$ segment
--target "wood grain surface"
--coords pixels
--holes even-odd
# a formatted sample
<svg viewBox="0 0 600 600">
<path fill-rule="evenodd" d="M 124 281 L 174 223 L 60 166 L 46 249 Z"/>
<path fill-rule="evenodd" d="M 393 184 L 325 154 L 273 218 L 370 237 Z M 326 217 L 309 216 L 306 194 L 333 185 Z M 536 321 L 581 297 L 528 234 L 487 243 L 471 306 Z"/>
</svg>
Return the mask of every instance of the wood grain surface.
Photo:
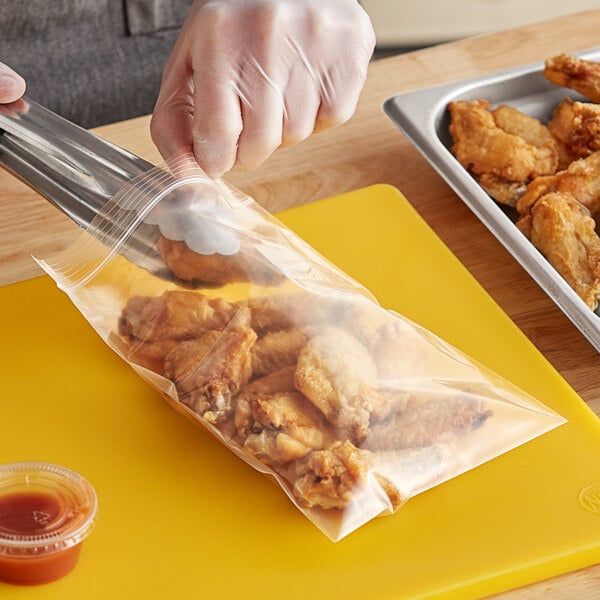
<svg viewBox="0 0 600 600">
<path fill-rule="evenodd" d="M 600 415 L 600 356 L 514 259 L 474 216 L 384 114 L 381 108 L 383 101 L 397 93 L 475 76 L 542 60 L 551 54 L 581 50 L 600 45 L 600 9 L 572 15 L 494 34 L 475 37 L 373 62 L 356 114 L 350 122 L 334 130 L 317 134 L 297 146 L 280 150 L 261 167 L 251 173 L 237 173 L 226 176 L 229 181 L 256 199 L 261 205 L 274 212 L 376 183 L 388 183 L 399 188 L 423 217 L 495 300 L 596 413 Z M 77 230 L 67 219 L 22 183 L 4 171 L 0 171 L 0 285 L 5 285 L 41 274 L 31 255 L 46 257 L 69 244 Z M 555 600 L 600 598 L 600 565 L 496 596 L 496 600 L 534 599 Z M 162 161 L 151 141 L 148 129 L 149 117 L 135 119 L 98 128 L 97 133 L 157 164 Z"/>
</svg>

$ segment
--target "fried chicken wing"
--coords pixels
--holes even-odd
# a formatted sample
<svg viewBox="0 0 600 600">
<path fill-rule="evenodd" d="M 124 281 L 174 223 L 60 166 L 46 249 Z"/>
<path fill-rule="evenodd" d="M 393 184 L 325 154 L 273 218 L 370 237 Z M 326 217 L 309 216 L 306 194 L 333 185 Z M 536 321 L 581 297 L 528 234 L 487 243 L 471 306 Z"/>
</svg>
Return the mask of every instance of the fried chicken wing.
<svg viewBox="0 0 600 600">
<path fill-rule="evenodd" d="M 600 63 L 582 59 L 572 55 L 562 53 L 546 59 L 543 74 L 549 81 L 557 85 L 573 89 L 594 102 L 600 102 Z"/>
<path fill-rule="evenodd" d="M 317 294 L 305 292 L 295 292 L 256 297 L 248 300 L 248 305 L 251 315 L 251 326 L 260 335 L 294 327 L 302 328 L 329 322 L 335 313 L 335 302 L 330 298 Z"/>
<path fill-rule="evenodd" d="M 278 370 L 284 367 L 296 364 L 300 350 L 307 340 L 307 336 L 297 326 L 292 328 L 279 330 L 272 333 L 268 333 L 261 338 L 253 345 L 251 353 L 252 364 L 252 368 L 254 375 L 264 375 Z"/>
<path fill-rule="evenodd" d="M 451 444 L 470 431 L 480 426 L 492 413 L 483 406 L 481 399 L 465 393 L 442 393 L 430 391 L 413 392 L 403 409 L 396 412 L 387 419 L 370 427 L 367 438 L 361 447 L 374 451 L 391 451 L 430 446 L 437 443 Z"/>
<path fill-rule="evenodd" d="M 586 207 L 575 200 L 569 193 L 551 192 L 541 197 L 531 209 L 531 241 L 542 253 L 592 310 L 597 308 L 600 295 L 600 239 L 595 230 L 595 223 Z"/>
<path fill-rule="evenodd" d="M 119 322 L 119 331 L 121 335 L 145 341 L 150 340 L 154 341 L 168 339 L 180 340 L 192 338 L 209 329 L 223 328 L 231 320 L 237 309 L 222 298 L 210 299 L 200 293 L 184 291 L 166 291 L 160 297 L 138 296 L 131 297 L 123 309 Z"/>
<path fill-rule="evenodd" d="M 336 327 L 329 327 L 321 330 L 307 341 L 300 353 L 295 374 L 295 386 L 337 427 L 348 432 L 349 438 L 356 442 L 362 441 L 367 433 L 367 429 L 372 418 L 380 419 L 390 411 L 389 398 L 378 393 L 377 368 L 370 353 L 355 337 Z"/>
<path fill-rule="evenodd" d="M 401 388 L 407 380 L 424 376 L 429 371 L 427 344 L 415 329 L 406 322 L 398 318 L 390 319 L 377 330 L 369 340 L 369 348 L 372 354 L 377 370 L 380 383 L 385 382 L 388 386 L 392 384 Z"/>
<path fill-rule="evenodd" d="M 304 458 L 296 462 L 297 477 L 293 487 L 294 496 L 303 507 L 319 507 L 327 509 L 341 509 L 345 507 L 359 488 L 365 485 L 366 480 L 371 464 L 372 456 L 370 452 L 359 449 L 349 441 L 340 441 L 325 450 L 311 452 Z"/>
<path fill-rule="evenodd" d="M 549 130 L 557 141 L 559 148 L 559 168 L 564 169 L 574 160 L 585 157 L 600 149 L 600 105 L 592 103 L 586 103 L 575 101 L 566 97 L 555 109 L 548 125 Z"/>
<path fill-rule="evenodd" d="M 234 419 L 238 434 L 243 440 L 243 447 L 253 455 L 266 464 L 271 466 L 285 464 L 302 457 L 312 450 L 325 448 L 335 440 L 333 429 L 320 412 L 299 391 L 282 391 L 269 394 L 259 393 L 246 390 L 239 395 L 237 400 Z"/>
<path fill-rule="evenodd" d="M 231 327 L 222 331 L 211 330 L 196 339 L 181 342 L 165 358 L 165 376 L 174 381 L 179 392 L 181 401 L 212 424 L 219 424 L 229 418 L 232 412 L 232 401 L 234 397 L 250 378 L 252 373 L 250 350 L 256 339 L 256 333 L 248 327 Z"/>
<path fill-rule="evenodd" d="M 270 395 L 282 392 L 292 391 L 296 391 L 295 382 L 295 375 L 296 365 L 291 365 L 255 379 L 248 383 L 242 388 L 241 392 L 245 393 L 261 395 Z"/>
<path fill-rule="evenodd" d="M 174 241 L 161 236 L 158 241 L 157 247 L 166 264 L 179 279 L 186 281 L 200 281 L 212 284 L 223 285 L 234 282 L 251 282 L 262 285 L 274 285 L 280 283 L 283 279 L 282 273 L 272 265 L 261 255 L 248 246 L 244 250 L 232 255 L 212 254 L 199 254 L 190 249 L 184 241 Z"/>
<path fill-rule="evenodd" d="M 600 211 L 600 169 L 600 151 L 596 151 L 585 158 L 579 159 L 571 163 L 567 169 L 550 176 L 539 177 L 529 184 L 526 191 L 517 204 L 517 209 L 522 218 L 527 216 L 531 212 L 532 208 L 539 199 L 550 192 L 556 192 L 569 195 L 588 209 L 592 215 Z M 522 227 L 522 231 L 527 231 L 529 227 Z"/>
<path fill-rule="evenodd" d="M 499 105 L 491 111 L 496 126 L 508 134 L 517 136 L 524 140 L 527 144 L 540 148 L 547 146 L 553 147 L 554 138 L 548 128 L 537 119 L 528 115 L 513 107 L 508 105 Z"/>
<path fill-rule="evenodd" d="M 163 375 L 165 357 L 180 341 L 194 338 L 211 329 L 223 328 L 234 316 L 238 309 L 222 298 L 210 299 L 199 293 L 183 291 L 166 291 L 160 297 L 135 296 L 129 299 L 121 314 L 119 321 L 119 333 L 128 341 L 123 351 L 127 359 Z"/>
<path fill-rule="evenodd" d="M 483 100 L 461 101 L 450 102 L 448 106 L 451 118 L 450 130 L 453 140 L 452 151 L 458 160 L 497 201 L 514 206 L 528 183 L 537 176 L 554 173 L 558 165 L 558 150 L 556 142 L 539 121 L 509 107 L 498 108 L 496 113 L 490 111 L 490 103 Z"/>
<path fill-rule="evenodd" d="M 390 509 L 394 510 L 407 500 L 408 496 L 400 491 L 393 478 L 400 479 L 406 489 L 408 481 L 413 479 L 413 474 L 418 472 L 421 485 L 429 468 L 419 457 L 413 456 L 404 458 L 395 453 L 374 453 L 358 448 L 348 441 L 338 441 L 327 449 L 313 451 L 295 463 L 297 477 L 293 487 L 294 495 L 299 504 L 308 508 L 343 509 L 367 487 L 376 482 L 387 497 Z M 398 477 L 398 471 L 402 471 L 403 479 Z M 400 465 L 399 469 L 392 468 L 395 464 Z"/>
<path fill-rule="evenodd" d="M 166 356 L 181 342 L 174 339 L 166 339 L 154 341 L 150 340 L 146 341 L 130 338 L 122 347 L 123 353 L 128 360 L 161 375 L 164 375 L 164 363 Z"/>
</svg>

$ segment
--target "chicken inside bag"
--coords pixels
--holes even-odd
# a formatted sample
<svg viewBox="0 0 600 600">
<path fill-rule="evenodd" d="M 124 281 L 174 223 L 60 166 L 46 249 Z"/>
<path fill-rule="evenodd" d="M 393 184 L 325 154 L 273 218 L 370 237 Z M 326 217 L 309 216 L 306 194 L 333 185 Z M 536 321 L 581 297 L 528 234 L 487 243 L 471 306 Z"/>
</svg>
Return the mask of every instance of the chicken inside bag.
<svg viewBox="0 0 600 600">
<path fill-rule="evenodd" d="M 107 343 L 179 411 L 205 427 L 246 462 L 274 478 L 297 507 L 332 540 L 338 540 L 378 515 L 394 512 L 411 497 L 503 453 L 561 424 L 565 419 L 415 323 L 380 306 L 368 291 L 334 266 L 240 192 L 217 186 L 228 207 L 227 227 L 235 222 L 240 245 L 236 254 L 209 259 L 211 275 L 220 260 L 236 267 L 226 269 L 227 281 L 203 281 L 201 264 L 207 264 L 206 256 L 184 249 L 187 272 L 193 273 L 185 287 L 154 278 L 110 251 L 102 260 L 86 258 L 85 239 L 56 260 L 41 262 Z M 182 185 L 194 184 L 188 177 Z"/>
</svg>

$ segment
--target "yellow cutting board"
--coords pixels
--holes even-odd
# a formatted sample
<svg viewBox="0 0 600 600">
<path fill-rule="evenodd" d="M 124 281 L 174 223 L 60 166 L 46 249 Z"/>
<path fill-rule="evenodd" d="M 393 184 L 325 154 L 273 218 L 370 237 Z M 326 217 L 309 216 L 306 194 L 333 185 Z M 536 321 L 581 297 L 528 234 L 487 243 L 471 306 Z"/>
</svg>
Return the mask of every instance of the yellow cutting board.
<svg viewBox="0 0 600 600">
<path fill-rule="evenodd" d="M 600 560 L 600 422 L 461 265 L 395 189 L 382 184 L 284 212 L 280 218 L 316 248 L 374 292 L 384 306 L 403 312 L 509 379 L 569 419 L 568 423 L 498 458 L 414 498 L 393 515 L 376 519 L 337 543 L 332 543 L 294 507 L 282 491 L 194 424 L 177 413 L 106 346 L 49 278 L 43 277 L 0 289 L 0 323 L 3 341 L 0 351 L 0 462 L 43 460 L 62 464 L 84 474 L 98 491 L 100 506 L 98 527 L 84 544 L 79 566 L 63 580 L 27 589 L 0 583 L 2 600 L 142 598 L 159 600 L 269 598 L 335 600 L 429 598 L 477 598 L 591 564 Z"/>
</svg>

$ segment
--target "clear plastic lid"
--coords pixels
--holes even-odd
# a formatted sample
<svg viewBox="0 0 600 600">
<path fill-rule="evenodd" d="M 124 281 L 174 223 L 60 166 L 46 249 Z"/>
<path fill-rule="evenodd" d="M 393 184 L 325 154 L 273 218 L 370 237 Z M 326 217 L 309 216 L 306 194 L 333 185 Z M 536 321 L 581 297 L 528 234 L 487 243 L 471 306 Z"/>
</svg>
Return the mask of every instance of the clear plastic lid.
<svg viewBox="0 0 600 600">
<path fill-rule="evenodd" d="M 24 462 L 0 465 L 0 556 L 13 557 L 42 556 L 64 551 L 82 542 L 95 527 L 98 505 L 95 489 L 80 475 L 69 469 L 55 464 L 35 462 Z"/>
</svg>

